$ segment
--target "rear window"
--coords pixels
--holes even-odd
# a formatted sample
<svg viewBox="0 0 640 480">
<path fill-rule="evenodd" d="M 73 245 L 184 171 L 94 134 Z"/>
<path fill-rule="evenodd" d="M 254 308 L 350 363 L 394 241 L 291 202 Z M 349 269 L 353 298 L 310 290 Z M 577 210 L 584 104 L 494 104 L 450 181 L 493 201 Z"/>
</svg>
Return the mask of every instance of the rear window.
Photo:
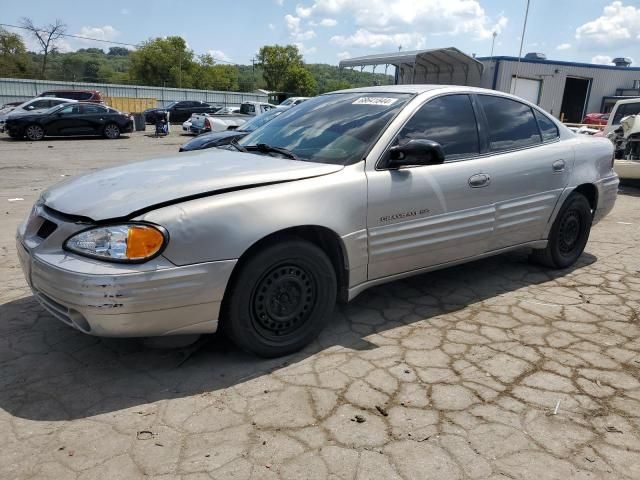
<svg viewBox="0 0 640 480">
<path fill-rule="evenodd" d="M 559 137 L 559 131 L 557 127 L 554 122 L 545 115 L 535 110 L 534 109 L 534 113 L 536 118 L 542 135 L 543 141 L 549 141 L 554 140 Z"/>
<path fill-rule="evenodd" d="M 640 113 L 640 102 L 636 103 L 631 103 L 623 104 L 619 105 L 614 116 L 613 123 L 614 125 L 618 125 L 623 118 L 630 115 L 636 115 Z"/>
<path fill-rule="evenodd" d="M 538 144 L 542 141 L 537 122 L 530 107 L 517 101 L 502 97 L 483 95 L 479 95 L 478 99 L 484 110 L 487 119 L 490 147 L 494 151 L 499 151 L 525 147 Z"/>
<path fill-rule="evenodd" d="M 255 106 L 252 104 L 242 104 L 240 108 L 240 113 L 245 114 L 251 114 L 255 113 Z"/>
</svg>

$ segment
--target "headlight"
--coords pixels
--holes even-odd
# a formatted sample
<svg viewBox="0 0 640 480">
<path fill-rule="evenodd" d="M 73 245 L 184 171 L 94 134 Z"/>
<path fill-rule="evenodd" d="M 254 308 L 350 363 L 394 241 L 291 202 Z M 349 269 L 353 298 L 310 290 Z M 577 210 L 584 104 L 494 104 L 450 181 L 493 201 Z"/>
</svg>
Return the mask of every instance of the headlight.
<svg viewBox="0 0 640 480">
<path fill-rule="evenodd" d="M 160 227 L 144 224 L 125 224 L 92 228 L 79 233 L 69 238 L 65 243 L 64 247 L 71 251 L 88 257 L 117 262 L 140 262 L 148 260 L 160 254 L 166 245 L 168 238 L 167 232 Z"/>
</svg>

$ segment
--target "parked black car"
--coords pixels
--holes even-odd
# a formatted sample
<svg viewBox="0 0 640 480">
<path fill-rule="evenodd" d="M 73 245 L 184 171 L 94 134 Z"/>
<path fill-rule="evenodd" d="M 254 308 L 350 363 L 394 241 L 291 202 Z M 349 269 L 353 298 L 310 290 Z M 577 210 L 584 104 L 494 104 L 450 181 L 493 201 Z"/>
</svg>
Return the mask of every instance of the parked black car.
<svg viewBox="0 0 640 480">
<path fill-rule="evenodd" d="M 177 102 L 173 102 L 162 108 L 148 109 L 144 111 L 145 119 L 147 124 L 155 124 L 157 119 L 156 114 L 164 112 L 169 113 L 170 123 L 181 123 L 185 121 L 195 113 L 214 113 L 220 110 L 223 107 L 217 106 L 213 106 L 207 103 L 199 101 L 179 101 Z"/>
<path fill-rule="evenodd" d="M 262 114 L 255 117 L 242 125 L 237 129 L 218 132 L 204 133 L 191 140 L 178 149 L 180 152 L 205 149 L 210 148 L 217 147 L 230 144 L 234 139 L 238 140 L 265 124 L 272 120 L 288 109 L 285 107 L 281 108 L 280 107 L 269 110 Z"/>
<path fill-rule="evenodd" d="M 108 107 L 93 103 L 74 103 L 59 105 L 41 112 L 7 119 L 5 128 L 13 138 L 26 138 L 33 141 L 40 140 L 46 136 L 95 135 L 103 135 L 108 138 L 113 139 L 118 138 L 121 133 L 128 133 L 133 131 L 133 120 L 131 116 Z"/>
</svg>

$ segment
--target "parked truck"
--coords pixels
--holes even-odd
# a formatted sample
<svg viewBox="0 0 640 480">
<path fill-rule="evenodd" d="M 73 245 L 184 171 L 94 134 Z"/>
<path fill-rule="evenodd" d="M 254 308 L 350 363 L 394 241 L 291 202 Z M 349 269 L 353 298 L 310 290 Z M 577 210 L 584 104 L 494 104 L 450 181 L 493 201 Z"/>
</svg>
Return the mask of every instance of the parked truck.
<svg viewBox="0 0 640 480">
<path fill-rule="evenodd" d="M 239 112 L 234 114 L 196 114 L 191 116 L 191 132 L 197 134 L 208 132 L 218 132 L 236 129 L 252 118 L 276 107 L 268 103 L 251 101 L 241 104 Z"/>
</svg>

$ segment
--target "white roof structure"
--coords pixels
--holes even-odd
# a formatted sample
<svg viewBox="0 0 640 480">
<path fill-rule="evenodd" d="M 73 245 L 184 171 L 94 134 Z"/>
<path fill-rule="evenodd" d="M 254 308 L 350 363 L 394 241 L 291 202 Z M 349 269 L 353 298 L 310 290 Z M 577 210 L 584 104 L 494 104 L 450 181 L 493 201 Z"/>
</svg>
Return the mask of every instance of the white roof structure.
<svg viewBox="0 0 640 480">
<path fill-rule="evenodd" d="M 396 84 L 443 84 L 473 86 L 480 86 L 484 67 L 482 63 L 474 58 L 453 47 L 436 49 L 409 51 L 402 51 L 384 54 L 376 54 L 342 60 L 339 65 L 342 68 L 351 68 L 373 66 L 375 70 L 379 66 L 384 66 L 385 73 L 389 66 L 396 66 Z"/>
</svg>

